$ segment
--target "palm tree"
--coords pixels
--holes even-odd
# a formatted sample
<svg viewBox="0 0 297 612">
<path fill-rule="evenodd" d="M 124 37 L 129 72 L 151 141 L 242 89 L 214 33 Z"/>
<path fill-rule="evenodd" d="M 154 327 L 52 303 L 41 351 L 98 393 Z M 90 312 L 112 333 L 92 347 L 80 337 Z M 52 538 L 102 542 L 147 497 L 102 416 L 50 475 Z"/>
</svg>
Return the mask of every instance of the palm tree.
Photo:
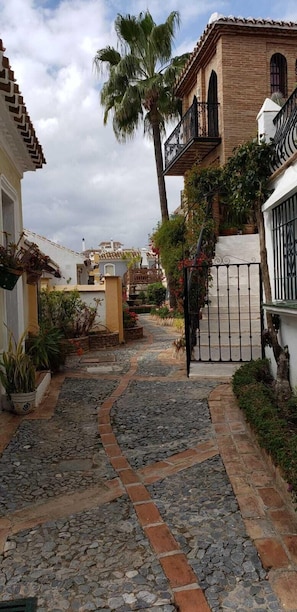
<svg viewBox="0 0 297 612">
<path fill-rule="evenodd" d="M 161 137 L 165 130 L 165 121 L 176 118 L 180 107 L 180 103 L 173 94 L 175 80 L 183 68 L 188 58 L 188 54 L 172 58 L 172 45 L 176 29 L 180 22 L 179 13 L 175 11 L 171 12 L 164 24 L 156 25 L 148 10 L 137 17 L 129 15 L 123 16 L 119 14 L 115 21 L 115 29 L 120 45 L 121 52 L 109 46 L 97 51 L 94 61 L 97 70 L 107 69 L 109 78 L 104 84 L 101 91 L 101 104 L 105 108 L 104 123 L 107 123 L 109 112 L 113 111 L 113 127 L 116 138 L 121 142 L 125 142 L 127 138 L 132 137 L 142 121 L 144 126 L 144 131 L 153 137 L 159 194 L 162 222 L 169 219 L 165 182 L 163 174 L 163 162 Z"/>
</svg>

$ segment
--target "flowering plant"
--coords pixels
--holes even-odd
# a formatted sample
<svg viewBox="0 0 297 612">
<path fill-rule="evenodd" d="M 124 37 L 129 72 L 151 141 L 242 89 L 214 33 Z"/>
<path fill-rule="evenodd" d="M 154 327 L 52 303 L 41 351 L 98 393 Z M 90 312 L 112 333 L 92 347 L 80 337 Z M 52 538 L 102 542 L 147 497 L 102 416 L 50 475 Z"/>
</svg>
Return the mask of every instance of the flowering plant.
<svg viewBox="0 0 297 612">
<path fill-rule="evenodd" d="M 135 312 L 131 311 L 130 311 L 128 306 L 127 306 L 123 308 L 123 323 L 124 329 L 132 328 L 137 326 L 138 316 Z"/>
</svg>

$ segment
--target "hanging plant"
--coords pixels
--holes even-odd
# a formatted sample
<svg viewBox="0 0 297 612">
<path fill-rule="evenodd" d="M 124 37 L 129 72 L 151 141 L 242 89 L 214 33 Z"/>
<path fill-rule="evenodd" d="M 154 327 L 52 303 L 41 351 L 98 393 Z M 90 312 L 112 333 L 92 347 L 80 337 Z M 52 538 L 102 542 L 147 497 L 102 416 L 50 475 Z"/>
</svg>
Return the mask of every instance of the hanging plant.
<svg viewBox="0 0 297 612">
<path fill-rule="evenodd" d="M 13 289 L 24 270 L 23 257 L 23 248 L 21 245 L 23 234 L 22 233 L 17 243 L 8 240 L 9 233 L 3 231 L 5 240 L 3 245 L 0 245 L 0 287 L 9 290 Z"/>
</svg>

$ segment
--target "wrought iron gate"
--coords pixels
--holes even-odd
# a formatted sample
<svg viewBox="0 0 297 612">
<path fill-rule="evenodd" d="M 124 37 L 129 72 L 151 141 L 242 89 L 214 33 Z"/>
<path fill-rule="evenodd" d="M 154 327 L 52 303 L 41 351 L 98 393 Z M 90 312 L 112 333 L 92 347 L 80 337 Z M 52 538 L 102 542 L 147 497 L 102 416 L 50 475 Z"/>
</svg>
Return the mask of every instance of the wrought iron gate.
<svg viewBox="0 0 297 612">
<path fill-rule="evenodd" d="M 259 263 L 214 263 L 210 266 L 205 264 L 188 266 L 184 270 L 184 284 L 185 288 L 184 297 L 185 325 L 187 360 L 187 370 L 189 374 L 191 361 L 212 362 L 244 362 L 264 356 L 261 339 L 263 326 L 262 301 L 262 283 Z"/>
</svg>

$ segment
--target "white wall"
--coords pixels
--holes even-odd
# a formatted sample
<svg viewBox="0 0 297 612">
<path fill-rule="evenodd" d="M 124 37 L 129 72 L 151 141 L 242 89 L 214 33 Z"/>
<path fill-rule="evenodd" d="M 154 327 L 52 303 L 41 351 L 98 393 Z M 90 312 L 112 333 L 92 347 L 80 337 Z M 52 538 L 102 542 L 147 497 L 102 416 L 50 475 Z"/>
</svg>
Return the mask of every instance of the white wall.
<svg viewBox="0 0 297 612">
<path fill-rule="evenodd" d="M 50 281 L 50 285 L 64 285 L 69 282 L 69 284 L 87 284 L 88 280 L 88 273 L 87 268 L 84 264 L 85 257 L 82 255 L 48 240 L 44 237 L 40 236 L 29 230 L 25 230 L 25 234 L 28 239 L 29 240 L 37 245 L 44 254 L 49 256 L 59 267 L 62 277 L 61 279 L 54 278 Z M 80 266 L 82 273 L 80 278 L 78 279 L 77 266 Z"/>
<path fill-rule="evenodd" d="M 259 240 L 258 234 L 249 234 L 239 235 L 240 234 L 232 236 L 220 236 L 217 241 L 215 252 L 215 263 L 234 263 L 238 264 L 243 263 L 258 262 L 260 261 Z"/>
<path fill-rule="evenodd" d="M 274 258 L 272 236 L 272 211 L 275 207 L 297 191 L 297 162 L 291 164 L 272 184 L 273 193 L 263 207 L 267 254 L 271 284 L 273 307 L 270 308 L 274 314 L 280 315 L 280 322 L 279 341 L 282 346 L 288 346 L 290 357 L 290 380 L 292 387 L 297 386 L 297 309 L 290 307 L 290 303 L 279 303 L 275 302 L 274 287 L 274 273 L 273 264 Z M 272 372 L 275 377 L 276 374 L 276 365 L 272 351 L 269 347 L 265 347 L 265 355 L 270 359 Z"/>
<path fill-rule="evenodd" d="M 81 299 L 90 306 L 95 306 L 94 299 L 99 299 L 100 301 L 97 312 L 97 316 L 94 327 L 98 326 L 98 327 L 106 325 L 106 314 L 105 285 L 57 285 L 52 288 L 60 291 L 73 291 L 74 289 L 79 291 Z"/>
</svg>

